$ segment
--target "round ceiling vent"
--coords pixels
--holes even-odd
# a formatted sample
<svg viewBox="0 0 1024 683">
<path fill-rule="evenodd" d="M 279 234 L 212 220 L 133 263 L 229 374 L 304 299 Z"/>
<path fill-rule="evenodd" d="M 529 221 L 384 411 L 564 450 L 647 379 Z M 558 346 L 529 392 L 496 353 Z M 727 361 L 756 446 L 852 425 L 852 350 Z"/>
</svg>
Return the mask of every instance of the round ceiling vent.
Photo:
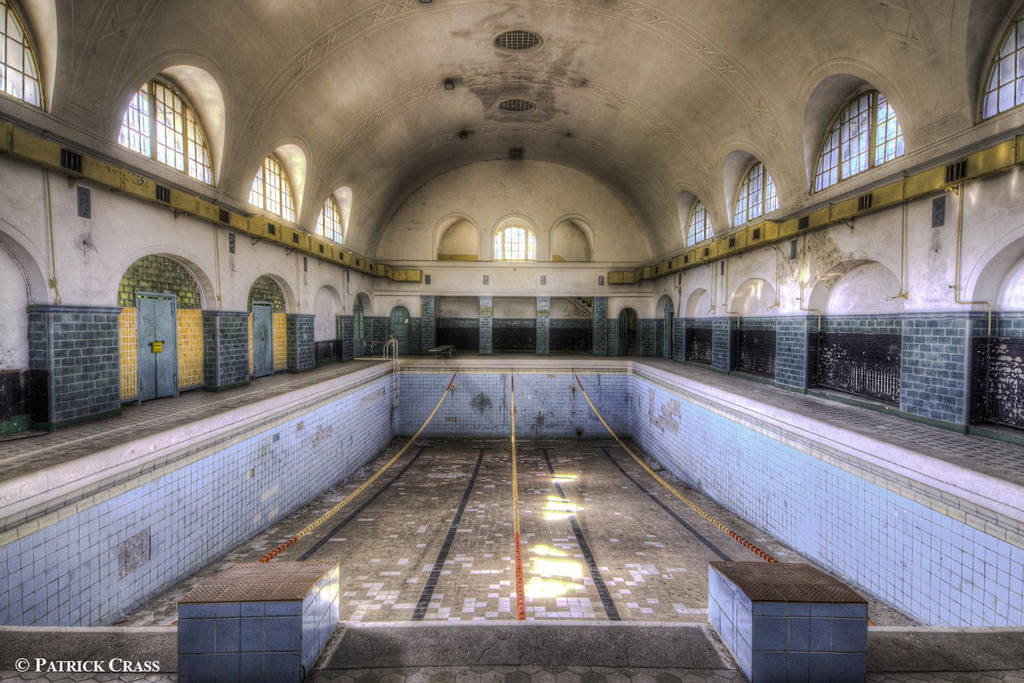
<svg viewBox="0 0 1024 683">
<path fill-rule="evenodd" d="M 510 30 L 500 34 L 495 38 L 494 43 L 497 47 L 507 50 L 528 50 L 539 46 L 542 41 L 541 36 L 531 31 L 523 30 Z"/>
<path fill-rule="evenodd" d="M 537 107 L 534 103 L 524 99 L 516 98 L 511 98 L 500 102 L 498 106 L 504 111 L 513 112 L 525 112 L 533 110 Z"/>
</svg>

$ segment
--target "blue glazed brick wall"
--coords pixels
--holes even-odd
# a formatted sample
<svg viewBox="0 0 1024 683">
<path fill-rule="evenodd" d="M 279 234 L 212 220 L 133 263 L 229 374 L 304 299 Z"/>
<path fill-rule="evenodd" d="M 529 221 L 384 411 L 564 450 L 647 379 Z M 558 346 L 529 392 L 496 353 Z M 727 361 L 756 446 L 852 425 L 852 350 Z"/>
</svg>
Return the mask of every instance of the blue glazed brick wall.
<svg viewBox="0 0 1024 683">
<path fill-rule="evenodd" d="M 425 352 L 431 348 L 437 346 L 436 337 L 436 329 L 437 325 L 436 312 L 436 297 L 429 295 L 421 295 L 421 311 L 419 335 L 419 352 Z"/>
<path fill-rule="evenodd" d="M 478 351 L 480 336 L 478 318 L 438 318 L 436 344 L 441 345 L 452 345 L 456 347 L 457 352 Z"/>
<path fill-rule="evenodd" d="M 244 384 L 249 381 L 248 362 L 248 312 L 203 311 L 204 377 L 204 388 L 217 390 Z"/>
<path fill-rule="evenodd" d="M 621 345 L 618 333 L 618 324 L 619 322 L 617 318 L 606 320 L 606 333 L 607 339 L 606 346 L 607 350 L 606 355 L 613 356 L 620 356 L 626 354 L 625 340 Z"/>
<path fill-rule="evenodd" d="M 579 353 L 592 353 L 593 345 L 593 321 L 589 319 L 556 319 L 550 319 L 549 330 L 549 351 L 569 351 Z"/>
<path fill-rule="evenodd" d="M 970 353 L 971 321 L 968 315 L 942 314 L 934 316 L 924 315 L 904 316 L 902 328 L 902 360 L 900 370 L 900 409 L 911 414 L 958 425 L 966 425 L 968 416 L 969 357 Z"/>
<path fill-rule="evenodd" d="M 712 365 L 716 370 L 728 371 L 733 369 L 734 363 L 734 332 L 737 328 L 738 319 L 733 317 L 716 317 L 711 319 L 712 325 Z"/>
<path fill-rule="evenodd" d="M 30 306 L 29 311 L 29 347 L 30 369 L 46 376 L 47 413 L 45 422 L 52 426 L 116 412 L 120 409 L 119 327 L 120 309 L 64 306 Z"/>
<path fill-rule="evenodd" d="M 666 468 L 751 523 L 772 534 L 844 580 L 928 624 L 958 626 L 999 626 L 1024 624 L 1024 550 L 783 443 L 685 399 L 635 374 L 630 384 L 631 435 L 648 453 L 655 454 Z M 736 544 L 736 559 L 744 559 L 744 551 Z"/>
<path fill-rule="evenodd" d="M 663 325 L 663 321 L 651 319 L 640 319 L 638 322 L 638 351 L 641 356 L 654 356 L 658 355 L 658 349 L 659 331 Z"/>
<path fill-rule="evenodd" d="M 0 547 L 0 567 L 5 568 L 0 583 L 0 624 L 81 626 L 107 623 L 204 566 L 255 533 L 305 503 L 376 455 L 394 437 L 390 419 L 391 379 L 387 376 L 277 426 L 270 425 L 248 438 Z M 119 547 L 131 538 L 148 550 L 147 561 L 120 576 Z"/>
<path fill-rule="evenodd" d="M 672 357 L 673 361 L 681 362 L 685 362 L 686 326 L 686 320 L 683 318 L 675 318 L 673 322 Z"/>
<path fill-rule="evenodd" d="M 341 359 L 344 361 L 353 360 L 353 352 L 354 326 L 352 316 L 336 316 L 337 332 L 337 339 L 339 339 L 341 344 Z"/>
<path fill-rule="evenodd" d="M 287 365 L 289 370 L 295 372 L 311 369 L 315 366 L 314 343 L 314 326 L 315 316 L 311 314 L 287 314 Z"/>
<path fill-rule="evenodd" d="M 607 432 L 596 418 L 576 385 L 572 374 L 525 374 L 515 373 L 517 436 L 523 438 L 548 437 L 607 437 Z M 430 436 L 486 436 L 507 437 L 510 433 L 510 379 L 508 374 L 458 374 L 455 388 L 423 434 Z M 396 420 L 396 433 L 410 436 L 418 429 L 433 409 L 451 378 L 451 373 L 401 373 L 399 384 L 399 407 Z M 628 433 L 628 376 L 624 374 L 579 375 L 591 398 L 614 429 Z"/>
<path fill-rule="evenodd" d="M 607 321 L 607 297 L 593 297 L 593 320 L 592 347 L 593 356 L 603 356 L 610 355 L 609 346 L 609 333 Z"/>
<path fill-rule="evenodd" d="M 550 351 L 550 331 L 551 327 L 550 312 L 550 297 L 545 296 L 536 298 L 536 322 L 535 339 L 536 353 L 539 355 L 547 355 Z"/>
<path fill-rule="evenodd" d="M 489 296 L 479 298 L 479 339 L 478 350 L 480 354 L 491 354 L 493 349 L 493 298 Z"/>
<path fill-rule="evenodd" d="M 815 333 L 817 328 L 817 317 L 793 317 L 781 317 L 776 320 L 776 340 L 775 379 L 777 383 L 790 387 L 804 390 L 808 387 L 809 351 L 810 335 Z"/>
</svg>

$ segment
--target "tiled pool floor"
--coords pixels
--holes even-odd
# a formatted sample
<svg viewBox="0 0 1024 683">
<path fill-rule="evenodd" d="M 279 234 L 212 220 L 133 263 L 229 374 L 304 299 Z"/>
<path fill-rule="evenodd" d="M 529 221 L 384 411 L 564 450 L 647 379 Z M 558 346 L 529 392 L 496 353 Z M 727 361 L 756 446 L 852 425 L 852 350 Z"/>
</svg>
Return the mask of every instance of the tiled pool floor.
<svg viewBox="0 0 1024 683">
<path fill-rule="evenodd" d="M 651 622 L 706 621 L 708 561 L 718 559 L 755 560 L 755 556 L 671 495 L 612 441 L 588 440 L 519 441 L 518 466 L 526 618 L 530 620 L 570 619 L 623 620 Z M 344 508 L 277 557 L 282 560 L 338 559 L 342 578 L 341 621 L 355 622 L 515 620 L 517 615 L 512 527 L 511 448 L 508 440 L 434 440 L 418 440 L 390 469 Z M 405 440 L 396 440 L 379 456 L 344 481 L 125 618 L 123 625 L 172 624 L 176 618 L 176 601 L 200 578 L 240 562 L 253 562 L 340 502 L 397 452 Z M 782 561 L 807 561 L 802 556 L 748 525 L 698 493 L 686 489 L 685 494 L 726 525 Z M 911 625 L 910 619 L 872 599 L 868 617 L 878 625 Z"/>
</svg>

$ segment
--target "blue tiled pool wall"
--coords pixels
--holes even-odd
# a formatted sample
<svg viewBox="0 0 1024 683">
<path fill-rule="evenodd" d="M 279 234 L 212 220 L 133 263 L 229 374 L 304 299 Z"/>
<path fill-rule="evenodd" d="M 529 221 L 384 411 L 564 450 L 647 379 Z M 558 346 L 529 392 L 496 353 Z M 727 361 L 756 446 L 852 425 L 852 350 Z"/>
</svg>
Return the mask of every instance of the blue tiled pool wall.
<svg viewBox="0 0 1024 683">
<path fill-rule="evenodd" d="M 111 623 L 125 612 L 198 569 L 315 496 L 381 451 L 393 437 L 390 415 L 391 379 L 386 376 L 342 397 L 214 453 L 0 547 L 0 624 L 77 626 Z"/>
<path fill-rule="evenodd" d="M 517 437 L 522 438 L 561 437 L 605 438 L 608 433 L 594 415 L 570 373 L 540 374 L 531 372 L 514 374 Z M 456 389 L 450 394 L 423 434 L 430 436 L 473 436 L 508 437 L 511 429 L 510 398 L 510 375 L 506 373 L 459 373 L 455 380 Z M 399 407 L 395 419 L 395 432 L 400 435 L 413 435 L 433 409 L 451 378 L 451 373 L 401 373 L 399 377 Z M 629 396 L 628 374 L 580 374 L 589 395 L 613 429 L 628 434 Z"/>
<path fill-rule="evenodd" d="M 1024 550 L 761 433 L 679 397 L 652 382 L 634 375 L 630 380 L 630 422 L 632 438 L 673 473 L 752 524 L 773 535 L 853 585 L 927 624 L 957 626 L 1000 626 L 1024 624 Z M 745 551 L 735 544 L 735 559 L 745 559 Z"/>
</svg>

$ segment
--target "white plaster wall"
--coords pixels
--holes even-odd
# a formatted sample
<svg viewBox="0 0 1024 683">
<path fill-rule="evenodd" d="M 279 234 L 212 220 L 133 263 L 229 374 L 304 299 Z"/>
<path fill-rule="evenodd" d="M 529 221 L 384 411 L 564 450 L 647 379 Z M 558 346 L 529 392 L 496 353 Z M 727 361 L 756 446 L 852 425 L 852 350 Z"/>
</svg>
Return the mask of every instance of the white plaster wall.
<svg viewBox="0 0 1024 683">
<path fill-rule="evenodd" d="M 589 319 L 593 316 L 578 306 L 574 305 L 565 297 L 553 297 L 550 301 L 550 317 L 553 319 Z"/>
<path fill-rule="evenodd" d="M 492 254 L 494 229 L 502 219 L 514 215 L 523 217 L 536 234 L 538 261 L 550 260 L 550 232 L 555 225 L 568 215 L 581 215 L 593 231 L 592 261 L 641 262 L 649 260 L 652 254 L 645 228 L 629 211 L 614 189 L 579 171 L 553 163 L 525 161 L 492 161 L 470 164 L 439 176 L 412 194 L 402 205 L 390 221 L 382 237 L 376 256 L 380 260 L 420 261 L 431 259 L 439 222 L 454 212 L 469 216 L 479 229 L 479 258 L 488 261 Z"/>
<path fill-rule="evenodd" d="M 0 370 L 28 368 L 28 351 L 27 346 L 28 322 L 26 311 L 29 296 L 28 283 L 22 272 L 21 266 L 13 254 L 8 251 L 0 243 L 0 322 Z"/>
<path fill-rule="evenodd" d="M 497 297 L 493 299 L 493 317 L 502 319 L 517 318 L 536 318 L 536 298 L 517 298 Z"/>
<path fill-rule="evenodd" d="M 997 301 L 1000 309 L 1007 310 L 1024 310 L 1024 259 L 1021 259 L 1013 266 L 1005 279 Z"/>
<path fill-rule="evenodd" d="M 441 318 L 475 318 L 479 316 L 479 299 L 476 297 L 438 297 L 436 304 L 436 317 Z"/>
<path fill-rule="evenodd" d="M 338 305 L 338 295 L 334 290 L 322 286 L 316 293 L 314 301 L 314 337 L 315 341 L 327 341 L 334 340 L 337 335 L 336 312 Z"/>
</svg>

